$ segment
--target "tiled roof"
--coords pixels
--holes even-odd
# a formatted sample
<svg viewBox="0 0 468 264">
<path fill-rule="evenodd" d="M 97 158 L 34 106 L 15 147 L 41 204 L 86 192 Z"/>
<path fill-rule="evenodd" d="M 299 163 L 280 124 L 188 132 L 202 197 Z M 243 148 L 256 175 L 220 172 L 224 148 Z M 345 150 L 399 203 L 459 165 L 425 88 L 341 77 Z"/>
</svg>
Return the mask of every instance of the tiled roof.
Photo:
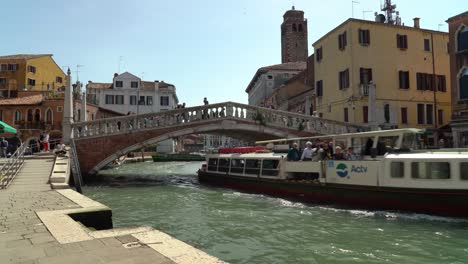
<svg viewBox="0 0 468 264">
<path fill-rule="evenodd" d="M 86 86 L 87 90 L 88 88 L 95 89 L 110 89 L 112 87 L 112 83 L 99 83 L 89 82 Z"/>
<path fill-rule="evenodd" d="M 460 14 L 459 14 L 449 18 L 448 20 L 447 18 L 447 22 L 449 22 L 457 18 L 468 15 L 468 11 L 465 12 Z"/>
<path fill-rule="evenodd" d="M 163 81 L 159 82 L 159 87 L 162 88 L 168 88 L 170 86 L 175 86 L 173 84 L 167 83 Z"/>
<path fill-rule="evenodd" d="M 15 54 L 17 55 L 12 55 L 0 56 L 0 60 L 28 60 L 42 57 L 47 56 L 53 56 L 53 54 Z"/>
<path fill-rule="evenodd" d="M 301 61 L 297 62 L 291 62 L 273 65 L 263 67 L 259 68 L 249 84 L 245 91 L 248 93 L 260 75 L 267 72 L 271 70 L 276 71 L 274 70 L 281 71 L 292 71 L 299 72 L 305 70 L 307 67 L 307 63 L 304 61 Z"/>
<path fill-rule="evenodd" d="M 43 95 L 41 94 L 37 95 L 36 95 L 25 97 L 14 98 L 4 99 L 0 99 L 0 106 L 15 105 L 35 105 L 40 104 L 43 100 Z"/>
</svg>

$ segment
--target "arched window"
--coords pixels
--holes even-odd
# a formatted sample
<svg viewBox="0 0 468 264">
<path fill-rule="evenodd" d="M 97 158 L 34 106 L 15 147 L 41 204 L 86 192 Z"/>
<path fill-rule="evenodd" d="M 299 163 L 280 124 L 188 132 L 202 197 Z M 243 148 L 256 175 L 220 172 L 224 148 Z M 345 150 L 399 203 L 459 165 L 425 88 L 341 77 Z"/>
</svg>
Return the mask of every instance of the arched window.
<svg viewBox="0 0 468 264">
<path fill-rule="evenodd" d="M 456 33 L 457 43 L 457 51 L 461 51 L 468 50 L 468 27 L 467 27 L 463 25 L 459 28 L 457 35 Z"/>
<path fill-rule="evenodd" d="M 21 121 L 21 115 L 22 117 L 21 112 L 20 110 L 16 110 L 15 112 L 14 119 L 15 123 L 19 123 L 17 122 Z"/>
<path fill-rule="evenodd" d="M 46 110 L 45 117 L 45 121 L 47 124 L 51 124 L 52 122 L 53 114 L 51 109 L 50 108 Z"/>
<path fill-rule="evenodd" d="M 41 113 L 40 109 L 36 109 L 34 113 L 34 120 L 35 122 L 39 122 L 40 121 Z"/>
<path fill-rule="evenodd" d="M 293 32 L 297 32 L 297 27 L 295 23 L 293 24 L 292 25 L 292 30 Z"/>
<path fill-rule="evenodd" d="M 28 109 L 27 112 L 27 120 L 28 122 L 32 122 L 33 118 L 33 111 L 32 109 Z"/>
<path fill-rule="evenodd" d="M 298 31 L 301 32 L 303 31 L 303 27 L 302 24 L 298 24 Z"/>
<path fill-rule="evenodd" d="M 468 98 L 468 68 L 464 68 L 461 72 L 459 76 L 459 99 L 462 100 L 467 100 Z"/>
</svg>

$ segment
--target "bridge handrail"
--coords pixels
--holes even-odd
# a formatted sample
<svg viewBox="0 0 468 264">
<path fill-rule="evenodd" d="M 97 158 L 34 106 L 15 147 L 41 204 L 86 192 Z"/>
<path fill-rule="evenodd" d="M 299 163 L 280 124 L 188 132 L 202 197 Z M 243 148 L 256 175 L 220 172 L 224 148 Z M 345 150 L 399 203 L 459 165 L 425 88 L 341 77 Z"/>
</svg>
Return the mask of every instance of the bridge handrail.
<svg viewBox="0 0 468 264">
<path fill-rule="evenodd" d="M 8 188 L 8 187 L 24 163 L 24 155 L 28 147 L 26 142 L 20 145 L 20 146 L 11 156 L 11 157 L 7 159 L 6 163 L 1 166 L 0 169 L 0 189 L 4 189 Z"/>
<path fill-rule="evenodd" d="M 87 138 L 92 136 L 118 134 L 147 129 L 151 129 L 154 127 L 167 127 L 186 123 L 201 122 L 224 119 L 232 119 L 253 121 L 262 125 L 292 129 L 311 131 L 324 134 L 337 133 L 343 133 L 368 130 L 368 128 L 338 121 L 323 119 L 318 117 L 249 105 L 232 102 L 224 102 L 215 104 L 176 109 L 168 111 L 135 115 L 129 115 L 76 123 L 72 124 L 75 139 Z"/>
</svg>

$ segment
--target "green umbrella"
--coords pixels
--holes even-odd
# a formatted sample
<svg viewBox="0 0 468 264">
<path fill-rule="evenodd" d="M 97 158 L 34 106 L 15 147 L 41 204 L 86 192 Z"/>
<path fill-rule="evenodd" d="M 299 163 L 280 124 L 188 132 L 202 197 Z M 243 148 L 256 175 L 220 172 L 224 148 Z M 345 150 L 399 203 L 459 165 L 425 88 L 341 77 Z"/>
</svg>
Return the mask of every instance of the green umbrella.
<svg viewBox="0 0 468 264">
<path fill-rule="evenodd" d="M 9 125 L 1 121 L 0 122 L 0 133 L 4 133 L 6 132 L 13 133 L 17 133 L 17 130 Z"/>
</svg>

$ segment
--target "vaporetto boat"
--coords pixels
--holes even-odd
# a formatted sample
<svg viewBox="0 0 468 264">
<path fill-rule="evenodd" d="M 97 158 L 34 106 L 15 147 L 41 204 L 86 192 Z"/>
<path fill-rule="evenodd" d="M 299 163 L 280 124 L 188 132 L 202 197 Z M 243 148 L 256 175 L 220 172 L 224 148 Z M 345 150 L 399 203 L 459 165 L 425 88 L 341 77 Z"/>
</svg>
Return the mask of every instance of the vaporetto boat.
<svg viewBox="0 0 468 264">
<path fill-rule="evenodd" d="M 234 148 L 220 153 L 207 154 L 206 163 L 198 172 L 200 182 L 218 185 L 246 191 L 281 197 L 289 197 L 315 203 L 335 204 L 361 208 L 408 211 L 448 216 L 468 217 L 468 149 L 421 149 L 420 136 L 423 131 L 418 129 L 397 129 L 391 130 L 325 136 L 309 138 L 283 139 L 259 142 L 258 145 L 266 145 L 265 150 L 254 149 L 252 153 L 241 153 L 249 151 Z M 293 141 L 302 144 L 303 142 L 325 140 L 332 146 L 339 146 L 345 149 L 351 147 L 358 156 L 352 160 L 340 160 L 328 159 L 316 161 L 287 161 L 285 152 Z"/>
</svg>

